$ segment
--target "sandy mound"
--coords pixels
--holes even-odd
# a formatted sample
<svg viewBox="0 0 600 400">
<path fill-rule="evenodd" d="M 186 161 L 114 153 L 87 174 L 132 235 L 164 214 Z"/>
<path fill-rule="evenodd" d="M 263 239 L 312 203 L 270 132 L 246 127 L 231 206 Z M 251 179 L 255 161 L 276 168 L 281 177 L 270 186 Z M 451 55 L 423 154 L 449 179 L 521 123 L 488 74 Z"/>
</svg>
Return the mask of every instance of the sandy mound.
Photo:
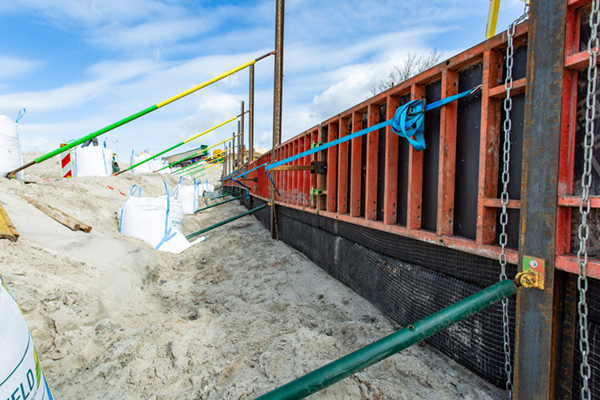
<svg viewBox="0 0 600 400">
<path fill-rule="evenodd" d="M 57 399 L 251 399 L 399 329 L 370 304 L 285 244 L 270 239 L 270 234 L 251 216 L 206 233 L 207 240 L 178 255 L 156 251 L 143 241 L 119 234 L 116 213 L 127 199 L 106 185 L 128 194 L 133 183 L 144 188 L 143 196 L 164 195 L 163 178 L 172 190 L 178 180 L 170 175 L 154 174 L 134 175 L 127 173 L 118 177 L 53 180 L 60 176 L 57 158 L 25 171 L 28 184 L 0 179 L 0 200 L 22 236 L 17 243 L 0 240 L 0 270 L 23 311 L 36 343 L 50 385 Z M 311 397 L 318 399 L 504 399 L 504 393 L 428 347 L 414 346 Z M 185 235 L 245 211 L 239 203 L 232 202 L 183 219 Z M 55 207 L 94 227 L 90 233 L 72 232 L 24 201 L 23 194 Z M 219 170 L 206 175 L 211 183 L 218 185 Z"/>
</svg>

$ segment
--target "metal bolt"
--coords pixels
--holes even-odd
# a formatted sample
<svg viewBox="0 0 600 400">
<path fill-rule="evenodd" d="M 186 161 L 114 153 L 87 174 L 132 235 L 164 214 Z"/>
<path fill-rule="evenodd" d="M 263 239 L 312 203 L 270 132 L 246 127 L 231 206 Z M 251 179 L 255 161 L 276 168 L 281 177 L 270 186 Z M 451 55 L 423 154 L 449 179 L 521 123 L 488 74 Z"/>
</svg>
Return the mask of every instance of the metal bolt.
<svg viewBox="0 0 600 400">
<path fill-rule="evenodd" d="M 535 260 L 530 260 L 529 264 L 532 268 L 536 268 L 538 266 L 538 262 Z"/>
</svg>

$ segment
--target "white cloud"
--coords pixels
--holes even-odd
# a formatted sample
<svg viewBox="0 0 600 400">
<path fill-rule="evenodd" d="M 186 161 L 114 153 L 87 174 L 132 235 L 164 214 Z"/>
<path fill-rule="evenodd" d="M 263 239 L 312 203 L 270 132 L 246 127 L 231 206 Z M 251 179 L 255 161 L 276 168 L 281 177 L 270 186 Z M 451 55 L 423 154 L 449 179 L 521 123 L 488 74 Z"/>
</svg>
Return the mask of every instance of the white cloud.
<svg viewBox="0 0 600 400">
<path fill-rule="evenodd" d="M 11 79 L 20 78 L 25 76 L 31 73 L 43 64 L 42 62 L 23 59 L 21 58 L 5 56 L 0 55 L 0 65 L 2 66 L 0 69 L 0 81 L 6 81 Z"/>
</svg>

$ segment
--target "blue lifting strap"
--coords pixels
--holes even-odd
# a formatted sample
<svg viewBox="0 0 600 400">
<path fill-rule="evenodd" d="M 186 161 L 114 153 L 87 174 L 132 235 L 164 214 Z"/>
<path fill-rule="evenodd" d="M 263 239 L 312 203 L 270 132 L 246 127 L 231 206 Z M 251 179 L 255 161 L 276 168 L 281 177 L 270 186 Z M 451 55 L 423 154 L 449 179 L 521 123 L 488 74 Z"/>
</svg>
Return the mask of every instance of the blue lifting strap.
<svg viewBox="0 0 600 400">
<path fill-rule="evenodd" d="M 424 100 L 414 100 L 405 104 L 398 109 L 395 114 L 392 121 L 391 126 L 392 131 L 401 137 L 405 138 L 416 151 L 423 151 L 426 147 L 425 140 L 423 135 L 424 131 Z"/>
</svg>

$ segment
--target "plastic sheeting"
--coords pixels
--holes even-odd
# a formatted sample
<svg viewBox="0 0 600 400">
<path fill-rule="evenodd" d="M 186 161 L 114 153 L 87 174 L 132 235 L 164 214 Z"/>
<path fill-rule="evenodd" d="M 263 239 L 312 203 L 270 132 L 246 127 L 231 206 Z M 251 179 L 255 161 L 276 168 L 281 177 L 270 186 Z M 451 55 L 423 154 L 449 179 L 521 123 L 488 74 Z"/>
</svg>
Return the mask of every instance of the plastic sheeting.
<svg viewBox="0 0 600 400">
<path fill-rule="evenodd" d="M 0 114 L 0 175 L 4 177 L 10 172 L 22 166 L 23 162 L 21 151 L 19 138 L 17 130 L 17 124 L 13 120 L 6 116 Z M 23 171 L 21 171 L 16 174 L 17 180 L 24 181 Z"/>
<path fill-rule="evenodd" d="M 74 176 L 78 177 L 89 176 L 108 176 L 112 175 L 112 151 L 103 147 L 97 146 L 89 146 L 87 147 L 78 147 L 74 152 L 74 160 L 75 172 Z"/>
</svg>

